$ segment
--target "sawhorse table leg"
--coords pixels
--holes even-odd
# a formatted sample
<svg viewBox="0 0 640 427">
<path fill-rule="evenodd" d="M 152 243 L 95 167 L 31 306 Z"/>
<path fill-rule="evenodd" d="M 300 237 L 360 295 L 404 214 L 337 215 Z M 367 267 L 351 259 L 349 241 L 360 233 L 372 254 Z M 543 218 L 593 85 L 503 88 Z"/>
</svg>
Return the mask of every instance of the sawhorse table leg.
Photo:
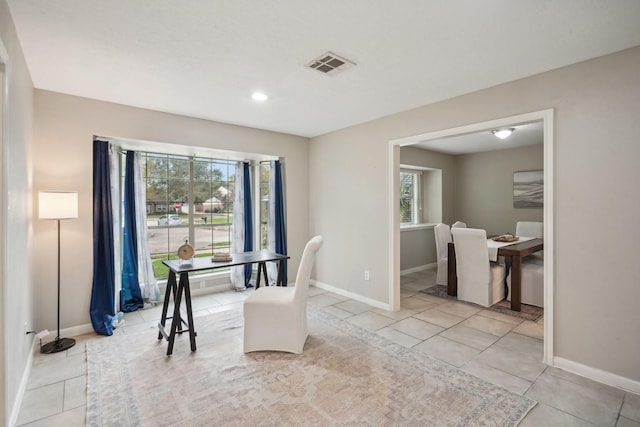
<svg viewBox="0 0 640 427">
<path fill-rule="evenodd" d="M 189 331 L 191 351 L 196 351 L 196 346 L 195 339 L 196 335 L 193 322 L 192 308 L 188 273 L 184 273 L 180 274 L 179 282 L 176 287 L 176 279 L 174 271 L 170 271 L 163 307 L 161 319 L 158 325 L 159 329 L 158 339 L 164 338 L 168 341 L 167 356 L 172 354 L 176 334 Z M 185 323 L 182 319 L 180 309 L 183 294 L 184 295 L 187 312 L 187 319 Z M 173 317 L 167 317 L 168 308 L 171 292 L 173 292 L 174 299 Z M 167 334 L 165 327 L 167 319 L 172 319 L 170 332 Z M 188 329 L 182 329 L 183 323 Z"/>
<path fill-rule="evenodd" d="M 269 286 L 269 283 L 266 266 L 266 262 L 258 262 L 258 273 L 256 281 L 256 289 L 260 288 L 261 276 L 264 276 L 265 286 Z"/>
<path fill-rule="evenodd" d="M 175 296 L 177 292 L 176 274 L 172 271 L 169 271 L 169 276 L 166 287 L 165 295 L 162 312 L 161 319 L 158 325 L 159 330 L 158 335 L 158 340 L 164 338 L 168 339 L 168 335 L 166 334 L 165 327 L 167 318 L 171 319 L 171 317 L 167 317 L 169 302 L 170 302 L 171 294 L 173 293 L 175 301 Z"/>
<path fill-rule="evenodd" d="M 284 260 L 279 260 L 278 263 L 278 270 L 277 285 L 280 286 L 285 286 L 286 288 L 287 284 L 284 281 Z"/>
<path fill-rule="evenodd" d="M 266 286 L 269 284 L 267 270 L 266 266 L 266 262 L 258 262 L 258 274 L 256 282 L 256 289 L 260 288 L 261 276 L 265 277 L 264 278 Z M 278 272 L 276 284 L 278 286 L 286 286 L 286 283 L 284 283 L 284 260 L 278 260 Z"/>
</svg>

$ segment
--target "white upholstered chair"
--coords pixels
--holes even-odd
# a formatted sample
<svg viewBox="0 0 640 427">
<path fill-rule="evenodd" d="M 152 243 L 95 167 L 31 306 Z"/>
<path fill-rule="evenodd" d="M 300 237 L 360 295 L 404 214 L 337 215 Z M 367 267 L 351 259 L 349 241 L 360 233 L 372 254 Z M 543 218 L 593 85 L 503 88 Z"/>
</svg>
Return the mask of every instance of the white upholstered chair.
<svg viewBox="0 0 640 427">
<path fill-rule="evenodd" d="M 518 221 L 516 224 L 516 236 L 523 236 L 528 237 L 543 238 L 543 222 L 538 222 Z"/>
<path fill-rule="evenodd" d="M 463 228 L 452 228 L 452 232 L 456 255 L 457 267 L 457 296 L 459 300 L 471 302 L 488 307 L 500 301 L 505 298 L 504 286 L 505 272 L 504 266 L 489 261 L 486 231 L 481 229 Z"/>
<path fill-rule="evenodd" d="M 523 262 L 521 272 L 521 302 L 525 304 L 541 307 L 544 307 L 544 265 L 532 262 L 528 263 Z M 507 278 L 508 293 L 507 300 L 511 302 L 511 271 Z"/>
<path fill-rule="evenodd" d="M 448 274 L 448 243 L 452 241 L 451 231 L 449 226 L 446 224 L 440 223 L 434 227 L 434 232 L 436 248 L 437 262 L 437 269 L 436 284 L 445 285 L 447 284 Z"/>
<path fill-rule="evenodd" d="M 467 224 L 463 222 L 459 221 L 457 221 L 450 227 L 453 228 L 467 228 Z"/>
<path fill-rule="evenodd" d="M 516 236 L 532 237 L 539 238 L 543 238 L 544 232 L 543 222 L 538 222 L 518 221 L 516 224 Z M 523 259 L 523 263 L 533 263 L 541 265 L 543 264 L 544 256 L 543 251 L 539 251 L 535 253 L 528 256 Z"/>
<path fill-rule="evenodd" d="M 263 351 L 280 351 L 301 354 L 308 334 L 307 309 L 308 289 L 311 271 L 316 254 L 321 245 L 323 240 L 321 236 L 315 236 L 306 244 L 298 270 L 294 287 L 269 286 L 261 287 L 244 300 L 244 352 Z"/>
<path fill-rule="evenodd" d="M 521 302 L 525 304 L 532 305 L 540 307 L 544 307 L 544 278 L 543 251 L 539 251 L 526 257 L 522 260 L 521 281 Z M 543 222 L 521 221 L 516 222 L 516 236 L 543 238 L 544 231 Z M 507 278 L 508 293 L 507 300 L 511 302 L 511 271 Z"/>
</svg>

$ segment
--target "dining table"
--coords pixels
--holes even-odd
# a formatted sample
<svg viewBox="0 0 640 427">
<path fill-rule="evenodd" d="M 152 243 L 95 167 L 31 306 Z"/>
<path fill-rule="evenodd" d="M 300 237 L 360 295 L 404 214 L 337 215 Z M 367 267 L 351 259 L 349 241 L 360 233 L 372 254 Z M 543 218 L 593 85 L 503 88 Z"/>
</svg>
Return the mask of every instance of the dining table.
<svg viewBox="0 0 640 427">
<path fill-rule="evenodd" d="M 502 256 L 505 261 L 505 275 L 504 286 L 508 292 L 507 281 L 507 277 L 511 271 L 511 310 L 516 311 L 521 311 L 521 282 L 522 264 L 523 258 L 539 251 L 543 250 L 543 238 L 523 238 L 514 242 L 509 242 L 496 248 L 496 256 Z M 453 296 L 457 296 L 457 279 L 455 247 L 454 242 L 448 242 L 448 273 L 447 294 Z M 491 259 L 491 251 L 487 250 Z M 488 238 L 488 249 L 490 244 Z"/>
</svg>

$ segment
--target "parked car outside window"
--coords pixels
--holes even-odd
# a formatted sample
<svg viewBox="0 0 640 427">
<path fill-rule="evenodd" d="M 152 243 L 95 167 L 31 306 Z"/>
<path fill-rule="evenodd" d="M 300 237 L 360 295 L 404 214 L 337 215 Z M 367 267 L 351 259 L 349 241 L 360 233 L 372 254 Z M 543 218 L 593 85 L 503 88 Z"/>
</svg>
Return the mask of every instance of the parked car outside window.
<svg viewBox="0 0 640 427">
<path fill-rule="evenodd" d="M 180 225 L 182 222 L 180 216 L 176 215 L 164 215 L 159 218 L 157 222 L 158 226 L 175 225 Z"/>
</svg>

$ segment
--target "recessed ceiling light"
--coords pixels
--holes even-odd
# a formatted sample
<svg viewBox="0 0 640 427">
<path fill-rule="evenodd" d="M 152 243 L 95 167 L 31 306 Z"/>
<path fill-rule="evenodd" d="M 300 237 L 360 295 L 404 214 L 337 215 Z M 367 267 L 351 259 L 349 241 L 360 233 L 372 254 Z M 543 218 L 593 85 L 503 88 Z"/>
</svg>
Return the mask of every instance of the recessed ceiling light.
<svg viewBox="0 0 640 427">
<path fill-rule="evenodd" d="M 501 139 L 505 139 L 511 135 L 515 130 L 515 128 L 506 128 L 502 129 L 492 130 L 492 132 L 497 138 Z"/>
<path fill-rule="evenodd" d="M 254 101 L 263 102 L 267 100 L 268 100 L 268 96 L 265 93 L 261 92 L 254 92 L 251 96 Z"/>
</svg>

